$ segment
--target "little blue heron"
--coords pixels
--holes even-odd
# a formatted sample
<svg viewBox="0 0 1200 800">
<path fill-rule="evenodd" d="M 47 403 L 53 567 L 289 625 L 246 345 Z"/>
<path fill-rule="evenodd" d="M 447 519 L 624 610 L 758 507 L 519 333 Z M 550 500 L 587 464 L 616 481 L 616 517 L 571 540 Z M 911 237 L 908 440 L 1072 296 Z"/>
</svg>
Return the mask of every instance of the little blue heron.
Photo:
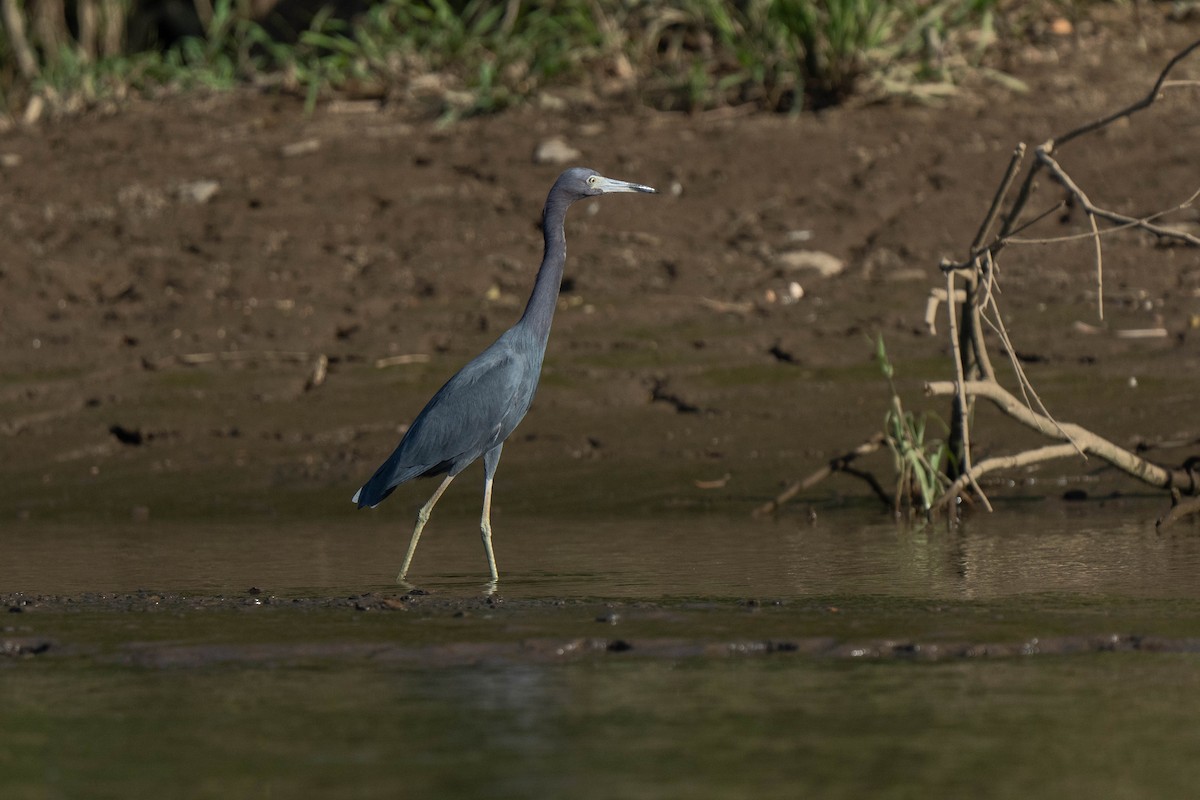
<svg viewBox="0 0 1200 800">
<path fill-rule="evenodd" d="M 420 511 L 397 582 L 404 582 L 422 531 L 433 508 L 453 479 L 482 455 L 484 466 L 484 489 L 481 532 L 493 584 L 499 579 L 491 541 L 490 510 L 493 480 L 504 443 L 527 413 L 536 392 L 566 259 L 564 221 L 568 207 L 581 198 L 611 193 L 628 192 L 656 193 L 648 186 L 607 178 L 588 168 L 571 168 L 560 175 L 549 192 L 543 211 L 544 256 L 522 318 L 485 350 L 449 379 L 418 414 L 394 451 L 352 498 L 359 508 L 376 506 L 400 485 L 416 477 L 446 476 Z"/>
</svg>

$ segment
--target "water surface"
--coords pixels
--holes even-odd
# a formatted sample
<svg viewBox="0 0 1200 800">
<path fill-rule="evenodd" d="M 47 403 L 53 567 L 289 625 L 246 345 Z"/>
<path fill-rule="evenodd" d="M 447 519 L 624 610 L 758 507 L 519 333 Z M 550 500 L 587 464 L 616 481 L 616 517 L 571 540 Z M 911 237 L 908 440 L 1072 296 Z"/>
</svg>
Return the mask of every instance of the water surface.
<svg viewBox="0 0 1200 800">
<path fill-rule="evenodd" d="M 495 545 L 504 595 L 529 598 L 793 598 L 842 594 L 951 599 L 984 599 L 1032 593 L 1200 598 L 1200 529 L 1186 523 L 1159 534 L 1152 525 L 1162 501 L 1126 501 L 1118 508 L 1097 504 L 1078 505 L 1049 500 L 973 516 L 961 524 L 901 524 L 871 510 L 820 513 L 815 521 L 794 514 L 768 521 L 718 514 L 610 520 L 496 516 Z M 407 514 L 375 512 L 339 520 L 233 523 L 134 522 L 78 525 L 26 521 L 0 529 L 0 589 L 46 594 L 147 589 L 209 593 L 239 592 L 253 586 L 284 595 L 391 589 L 412 529 Z M 428 591 L 470 595 L 487 577 L 476 520 L 457 514 L 436 516 L 425 530 L 409 578 Z"/>
<path fill-rule="evenodd" d="M 416 557 L 411 577 L 427 593 L 409 599 L 391 581 L 410 531 L 398 514 L 357 515 L 346 521 L 68 525 L 30 520 L 0 530 L 2 591 L 71 596 L 27 605 L 6 619 L 5 646 L 46 642 L 47 650 L 0 659 L 0 797 L 548 798 L 1186 797 L 1200 779 L 1200 530 L 1186 524 L 1159 535 L 1151 523 L 1157 503 L 1071 504 L 1050 500 L 1025 503 L 960 524 L 900 525 L 866 510 L 835 510 L 763 521 L 716 515 L 568 521 L 500 514 L 495 521 L 501 590 L 484 597 L 485 565 L 473 518 L 451 513 L 434 517 Z"/>
</svg>

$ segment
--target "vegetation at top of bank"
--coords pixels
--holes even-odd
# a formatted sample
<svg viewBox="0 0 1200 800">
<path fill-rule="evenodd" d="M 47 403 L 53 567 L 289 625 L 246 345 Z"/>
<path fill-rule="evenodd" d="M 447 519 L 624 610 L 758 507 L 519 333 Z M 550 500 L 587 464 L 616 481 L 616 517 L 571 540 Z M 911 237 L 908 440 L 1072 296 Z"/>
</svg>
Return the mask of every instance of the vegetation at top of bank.
<svg viewBox="0 0 1200 800">
<path fill-rule="evenodd" d="M 367 0 L 348 13 L 331 4 L 312 14 L 300 2 L 257 0 L 182 0 L 139 4 L 132 0 L 0 0 L 0 110 L 28 115 L 75 110 L 141 93 L 253 85 L 302 94 L 310 105 L 327 96 L 375 97 L 415 103 L 432 113 L 448 117 L 499 110 L 555 90 L 568 98 L 626 98 L 662 109 L 701 110 L 734 105 L 773 111 L 795 111 L 837 103 L 853 95 L 935 94 L 952 86 L 961 74 L 983 70 L 983 57 L 999 39 L 1028 31 L 1032 14 L 1022 6 L 1002 11 L 998 0 L 596 0 L 554 0 L 544 3 L 499 0 Z"/>
</svg>

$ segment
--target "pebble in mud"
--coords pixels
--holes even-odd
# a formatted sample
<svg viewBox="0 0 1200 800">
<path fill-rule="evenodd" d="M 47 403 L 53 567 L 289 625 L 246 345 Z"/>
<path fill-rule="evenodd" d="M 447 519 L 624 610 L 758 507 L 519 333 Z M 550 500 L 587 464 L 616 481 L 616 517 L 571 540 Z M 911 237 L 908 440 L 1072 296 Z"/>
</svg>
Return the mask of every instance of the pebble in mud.
<svg viewBox="0 0 1200 800">
<path fill-rule="evenodd" d="M 56 644 L 51 640 L 37 637 L 23 636 L 21 637 L 13 637 L 0 639 L 0 656 L 19 657 L 28 657 L 42 654 L 52 649 Z"/>
<path fill-rule="evenodd" d="M 581 156 L 580 151 L 570 145 L 563 138 L 555 137 L 543 141 L 536 147 L 533 156 L 533 163 L 540 164 L 563 165 L 578 160 Z"/>
</svg>

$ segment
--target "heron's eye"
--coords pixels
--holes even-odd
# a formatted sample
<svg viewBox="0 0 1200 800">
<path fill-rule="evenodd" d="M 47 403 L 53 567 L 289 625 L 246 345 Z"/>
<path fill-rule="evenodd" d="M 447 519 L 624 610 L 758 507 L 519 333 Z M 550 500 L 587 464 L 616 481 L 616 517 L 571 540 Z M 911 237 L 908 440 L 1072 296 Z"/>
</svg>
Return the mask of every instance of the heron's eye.
<svg viewBox="0 0 1200 800">
<path fill-rule="evenodd" d="M 597 176 L 590 176 L 587 181 L 590 186 L 594 187 L 598 184 L 598 180 Z"/>
</svg>

